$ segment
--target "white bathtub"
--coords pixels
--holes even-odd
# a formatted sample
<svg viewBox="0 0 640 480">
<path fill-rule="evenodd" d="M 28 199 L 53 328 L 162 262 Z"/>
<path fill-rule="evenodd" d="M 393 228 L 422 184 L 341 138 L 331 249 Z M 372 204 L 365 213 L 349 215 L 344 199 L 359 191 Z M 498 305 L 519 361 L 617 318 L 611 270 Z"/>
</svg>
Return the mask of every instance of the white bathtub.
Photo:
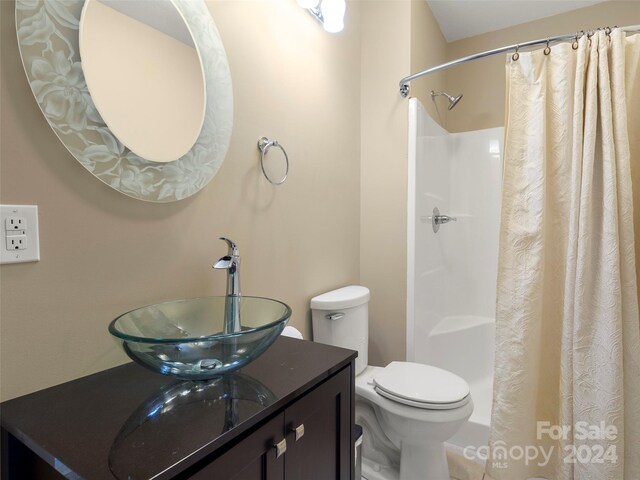
<svg viewBox="0 0 640 480">
<path fill-rule="evenodd" d="M 469 383 L 474 404 L 474 411 L 469 420 L 449 442 L 461 448 L 482 446 L 488 443 L 491 413 L 495 332 L 495 321 L 491 318 L 472 316 L 445 317 L 430 332 L 418 361 L 448 370 L 463 378 Z"/>
</svg>

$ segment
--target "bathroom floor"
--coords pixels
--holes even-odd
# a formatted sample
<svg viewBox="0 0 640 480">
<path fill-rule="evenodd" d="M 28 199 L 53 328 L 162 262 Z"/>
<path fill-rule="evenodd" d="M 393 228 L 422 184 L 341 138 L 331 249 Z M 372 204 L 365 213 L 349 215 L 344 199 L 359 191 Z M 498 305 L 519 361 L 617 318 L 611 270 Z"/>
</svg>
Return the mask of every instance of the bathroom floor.
<svg viewBox="0 0 640 480">
<path fill-rule="evenodd" d="M 448 450 L 447 453 L 447 458 L 449 466 L 450 475 L 452 480 L 483 480 L 484 470 L 484 466 L 472 460 L 469 460 L 459 453 Z"/>
</svg>

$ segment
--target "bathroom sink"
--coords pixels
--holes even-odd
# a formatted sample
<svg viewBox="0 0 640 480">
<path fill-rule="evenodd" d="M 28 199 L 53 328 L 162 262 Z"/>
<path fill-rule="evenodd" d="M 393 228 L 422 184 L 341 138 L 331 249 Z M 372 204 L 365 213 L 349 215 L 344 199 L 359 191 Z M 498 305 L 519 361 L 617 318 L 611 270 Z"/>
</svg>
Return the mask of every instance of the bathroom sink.
<svg viewBox="0 0 640 480">
<path fill-rule="evenodd" d="M 286 304 L 272 299 L 246 296 L 237 297 L 219 296 L 173 301 L 142 307 L 123 314 L 110 323 L 109 331 L 117 340 L 129 357 L 139 364 L 155 372 L 187 380 L 207 380 L 238 369 L 251 362 L 269 348 L 283 330 L 291 315 L 291 310 Z M 229 333 L 230 302 L 233 302 L 233 310 L 239 312 L 240 329 Z"/>
</svg>

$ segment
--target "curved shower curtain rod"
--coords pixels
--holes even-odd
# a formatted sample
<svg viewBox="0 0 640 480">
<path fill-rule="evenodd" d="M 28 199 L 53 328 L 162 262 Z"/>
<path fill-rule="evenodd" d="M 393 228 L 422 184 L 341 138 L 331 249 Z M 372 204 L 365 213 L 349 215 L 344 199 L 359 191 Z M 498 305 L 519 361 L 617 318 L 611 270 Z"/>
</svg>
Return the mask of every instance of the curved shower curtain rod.
<svg viewBox="0 0 640 480">
<path fill-rule="evenodd" d="M 400 94 L 404 99 L 409 95 L 410 87 L 409 82 L 423 76 L 453 67 L 459 64 L 487 57 L 505 52 L 513 51 L 517 51 L 521 48 L 537 45 L 555 43 L 570 40 L 576 40 L 585 35 L 591 36 L 594 31 L 581 31 L 576 33 L 536 40 L 503 47 L 464 57 L 436 66 L 408 76 L 401 79 L 399 84 L 400 90 Z M 621 27 L 624 32 L 640 32 L 640 25 Z"/>
</svg>

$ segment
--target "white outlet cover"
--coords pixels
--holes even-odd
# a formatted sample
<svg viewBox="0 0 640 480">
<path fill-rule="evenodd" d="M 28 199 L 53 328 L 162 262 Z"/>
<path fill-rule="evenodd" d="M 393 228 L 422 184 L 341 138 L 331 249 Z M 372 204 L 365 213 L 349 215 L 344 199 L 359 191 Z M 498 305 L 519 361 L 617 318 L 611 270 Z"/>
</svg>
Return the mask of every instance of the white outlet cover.
<svg viewBox="0 0 640 480">
<path fill-rule="evenodd" d="M 0 264 L 31 262 L 40 261 L 38 218 L 38 207 L 33 205 L 0 205 L 0 225 L 5 226 L 7 218 L 14 217 L 19 217 L 25 219 L 26 228 L 12 231 L 5 228 L 0 228 Z M 7 242 L 6 237 L 13 235 L 25 235 L 27 248 L 19 250 L 11 250 L 7 248 Z"/>
</svg>

